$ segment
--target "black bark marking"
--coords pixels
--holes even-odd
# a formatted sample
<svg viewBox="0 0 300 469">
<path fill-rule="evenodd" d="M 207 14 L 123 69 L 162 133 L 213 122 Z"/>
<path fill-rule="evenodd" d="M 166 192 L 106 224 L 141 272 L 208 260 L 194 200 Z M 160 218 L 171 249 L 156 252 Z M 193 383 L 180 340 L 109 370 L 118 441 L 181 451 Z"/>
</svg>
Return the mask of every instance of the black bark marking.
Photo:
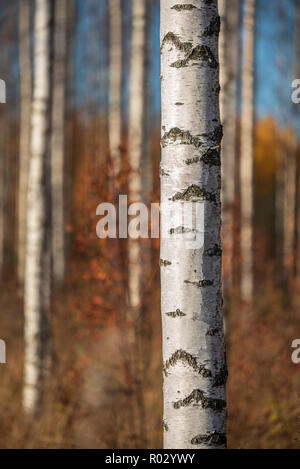
<svg viewBox="0 0 300 469">
<path fill-rule="evenodd" d="M 211 68 L 217 68 L 219 64 L 218 63 L 209 47 L 205 45 L 197 45 L 190 50 L 184 59 L 180 59 L 176 61 L 170 65 L 171 67 L 180 68 L 186 67 L 191 61 L 196 61 L 200 60 L 207 63 Z"/>
<path fill-rule="evenodd" d="M 193 44 L 190 42 L 182 42 L 178 36 L 172 32 L 168 32 L 164 37 L 162 41 L 161 47 L 161 51 L 162 51 L 164 46 L 167 42 L 172 44 L 180 51 L 187 53 L 193 48 Z"/>
<path fill-rule="evenodd" d="M 215 257 L 213 256 L 220 257 L 222 256 L 222 249 L 217 245 L 213 246 L 215 247 L 206 250 L 204 254 L 210 257 Z"/>
<path fill-rule="evenodd" d="M 215 375 L 214 380 L 213 386 L 215 387 L 224 386 L 226 383 L 228 375 L 228 371 L 227 368 L 226 363 L 225 363 L 218 374 Z"/>
<path fill-rule="evenodd" d="M 220 124 L 211 132 L 206 134 L 202 134 L 201 137 L 203 137 L 207 138 L 212 141 L 217 145 L 220 145 L 223 137 L 223 128 L 221 124 Z"/>
<path fill-rule="evenodd" d="M 187 145 L 192 145 L 198 148 L 203 144 L 201 140 L 197 137 L 192 136 L 190 132 L 182 130 L 177 127 L 171 129 L 162 136 L 161 143 L 162 147 L 164 147 L 170 142 L 168 141 L 175 142 L 179 141 L 180 144 Z"/>
<path fill-rule="evenodd" d="M 162 423 L 163 430 L 167 432 L 169 429 L 169 428 L 166 422 L 163 420 Z"/>
<path fill-rule="evenodd" d="M 160 176 L 164 176 L 168 177 L 169 175 L 169 173 L 165 171 L 166 170 L 162 167 L 160 167 Z"/>
<path fill-rule="evenodd" d="M 161 267 L 166 267 L 172 264 L 170 261 L 166 260 L 160 259 L 160 262 L 159 263 Z"/>
<path fill-rule="evenodd" d="M 188 165 L 194 164 L 195 163 L 202 162 L 209 165 L 210 166 L 220 166 L 221 162 L 220 157 L 220 146 L 219 145 L 208 148 L 203 155 L 200 155 L 196 157 L 188 159 L 184 162 Z"/>
<path fill-rule="evenodd" d="M 176 106 L 180 106 L 184 105 L 184 103 L 178 102 L 175 103 Z"/>
<path fill-rule="evenodd" d="M 226 447 L 227 442 L 226 433 L 212 432 L 211 433 L 201 434 L 203 435 L 200 434 L 196 436 L 191 440 L 191 444 L 194 445 L 200 445 L 205 443 L 211 445 L 218 446 L 222 446 Z"/>
<path fill-rule="evenodd" d="M 214 285 L 213 284 L 213 281 L 209 280 L 203 280 L 192 282 L 194 281 L 185 280 L 184 283 L 192 285 L 197 286 L 197 288 L 201 288 Z"/>
<path fill-rule="evenodd" d="M 182 317 L 186 316 L 187 315 L 180 310 L 181 309 L 176 309 L 176 311 L 172 312 L 170 312 L 166 313 L 166 315 L 173 318 Z"/>
<path fill-rule="evenodd" d="M 191 4 L 177 4 L 170 8 L 178 11 L 190 11 L 194 9 L 197 9 L 197 7 Z"/>
<path fill-rule="evenodd" d="M 220 329 L 218 328 L 214 328 L 216 329 L 210 329 L 206 332 L 206 336 L 213 336 L 217 335 L 220 331 Z"/>
<path fill-rule="evenodd" d="M 220 31 L 220 24 L 221 24 L 219 15 L 217 17 L 212 20 L 211 21 L 209 25 L 205 30 L 203 34 L 203 36 L 207 36 L 218 35 Z"/>
<path fill-rule="evenodd" d="M 178 226 L 180 227 L 170 229 L 169 232 L 170 235 L 177 234 L 185 234 L 194 232 L 197 230 L 193 229 L 187 228 L 183 226 Z"/>
<path fill-rule="evenodd" d="M 216 411 L 221 411 L 226 408 L 226 402 L 221 399 L 206 397 L 202 391 L 198 389 L 194 389 L 190 395 L 183 399 L 176 401 L 173 405 L 176 410 L 182 407 L 187 407 L 192 405 L 196 405 L 200 404 L 203 409 L 209 408 Z"/>
<path fill-rule="evenodd" d="M 167 360 L 163 366 L 163 369 L 165 376 L 168 376 L 167 370 L 171 367 L 174 366 L 180 361 L 184 364 L 191 367 L 193 370 L 197 372 L 204 377 L 210 377 L 212 376 L 211 371 L 207 369 L 204 365 L 198 365 L 197 362 L 196 358 L 187 352 L 181 349 L 173 353 L 171 357 Z"/>
<path fill-rule="evenodd" d="M 173 67 L 177 68 L 186 67 L 190 61 L 200 60 L 208 63 L 211 68 L 218 68 L 218 63 L 209 47 L 205 45 L 198 45 L 194 47 L 192 43 L 188 41 L 184 42 L 180 40 L 179 36 L 178 36 L 172 32 L 168 32 L 164 37 L 161 44 L 161 53 L 166 43 L 170 43 L 174 45 L 178 50 L 186 55 L 184 59 L 180 59 L 170 65 Z"/>
<path fill-rule="evenodd" d="M 206 191 L 204 188 L 200 188 L 200 187 L 196 185 L 192 185 L 182 192 L 179 192 L 174 195 L 170 200 L 175 201 L 179 200 L 184 201 L 195 202 L 200 200 L 203 201 L 207 201 L 216 203 L 216 194 L 211 192 Z"/>
</svg>

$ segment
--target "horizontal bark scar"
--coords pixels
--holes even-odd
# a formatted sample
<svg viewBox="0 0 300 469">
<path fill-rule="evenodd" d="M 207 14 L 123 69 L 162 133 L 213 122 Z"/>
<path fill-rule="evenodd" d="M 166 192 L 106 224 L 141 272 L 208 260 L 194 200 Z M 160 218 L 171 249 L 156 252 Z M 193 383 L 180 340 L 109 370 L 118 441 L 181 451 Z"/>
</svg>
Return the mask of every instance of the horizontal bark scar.
<svg viewBox="0 0 300 469">
<path fill-rule="evenodd" d="M 221 257 L 222 255 L 222 250 L 220 246 L 216 245 L 214 247 L 206 250 L 204 254 L 210 257 Z"/>
<path fill-rule="evenodd" d="M 163 366 L 163 371 L 166 377 L 168 376 L 167 370 L 171 367 L 175 366 L 180 360 L 183 364 L 184 364 L 190 367 L 204 377 L 210 377 L 212 376 L 211 371 L 207 369 L 204 365 L 198 365 L 197 362 L 196 358 L 187 352 L 181 349 L 173 353 L 171 357 L 167 360 Z"/>
<path fill-rule="evenodd" d="M 181 400 L 176 401 L 173 405 L 176 410 L 182 407 L 188 407 L 188 406 L 200 404 L 203 409 L 209 408 L 216 411 L 221 411 L 226 408 L 226 402 L 221 399 L 206 397 L 202 391 L 198 389 L 194 389 L 190 395 L 185 398 Z"/>
<path fill-rule="evenodd" d="M 187 201 L 191 202 L 204 201 L 212 202 L 216 203 L 217 199 L 216 194 L 211 192 L 206 191 L 205 189 L 193 184 L 193 185 L 189 186 L 187 189 L 182 192 L 179 192 L 174 195 L 170 200 L 175 201 Z"/>
<path fill-rule="evenodd" d="M 196 147 L 197 149 L 203 144 L 201 139 L 198 137 L 192 136 L 192 134 L 188 131 L 181 130 L 180 128 L 176 127 L 169 130 L 169 131 L 164 134 L 161 140 L 161 145 L 162 147 L 166 147 L 168 143 L 173 143 L 178 142 L 183 145 L 192 145 Z"/>
<path fill-rule="evenodd" d="M 190 11 L 198 8 L 192 4 L 177 4 L 170 8 L 177 11 Z"/>
<path fill-rule="evenodd" d="M 223 137 L 223 127 L 221 124 L 217 126 L 212 132 L 201 134 L 201 137 L 208 139 L 215 143 L 216 145 L 220 145 Z"/>
<path fill-rule="evenodd" d="M 206 336 L 213 336 L 217 335 L 220 331 L 220 329 L 218 328 L 214 328 L 216 329 L 210 329 L 206 332 Z"/>
<path fill-rule="evenodd" d="M 181 309 L 176 309 L 176 311 L 171 312 L 167 312 L 166 315 L 173 318 L 182 317 L 186 316 L 187 315 L 180 310 Z"/>
<path fill-rule="evenodd" d="M 177 234 L 182 234 L 195 233 L 196 231 L 195 229 L 187 228 L 183 226 L 178 226 L 180 227 L 170 229 L 169 231 L 170 235 Z"/>
<path fill-rule="evenodd" d="M 210 286 L 214 285 L 213 284 L 213 281 L 203 279 L 205 280 L 195 281 L 195 282 L 193 281 L 185 280 L 184 283 L 187 284 L 193 285 L 199 288 Z"/>
<path fill-rule="evenodd" d="M 185 54 L 184 59 L 179 59 L 169 66 L 177 68 L 186 67 L 190 61 L 194 61 L 199 60 L 207 62 L 211 68 L 218 68 L 218 63 L 209 47 L 205 45 L 198 45 L 194 47 L 193 46 L 192 42 L 188 41 L 185 42 L 180 40 L 179 36 L 178 36 L 172 32 L 168 32 L 164 37 L 161 44 L 161 53 L 166 43 L 170 43 L 174 45 L 176 49 Z"/>
<path fill-rule="evenodd" d="M 166 267 L 172 264 L 170 261 L 166 260 L 160 259 L 160 262 L 159 263 L 161 267 Z"/>
<path fill-rule="evenodd" d="M 185 160 L 185 163 L 188 165 L 194 164 L 200 162 L 202 162 L 210 166 L 220 166 L 221 162 L 220 157 L 220 147 L 221 146 L 217 145 L 207 149 L 203 154 L 196 157 Z"/>
<path fill-rule="evenodd" d="M 226 446 L 227 442 L 226 435 L 225 433 L 213 432 L 212 432 L 204 434 L 200 434 L 191 439 L 191 444 L 193 445 L 197 445 L 206 444 L 220 446 Z"/>
<path fill-rule="evenodd" d="M 176 68 L 181 68 L 185 67 L 192 61 L 196 61 L 200 60 L 207 63 L 210 67 L 216 69 L 219 65 L 213 54 L 211 50 L 208 46 L 204 45 L 198 45 L 193 47 L 189 53 L 187 53 L 185 59 L 180 59 L 172 63 L 170 66 Z"/>
</svg>

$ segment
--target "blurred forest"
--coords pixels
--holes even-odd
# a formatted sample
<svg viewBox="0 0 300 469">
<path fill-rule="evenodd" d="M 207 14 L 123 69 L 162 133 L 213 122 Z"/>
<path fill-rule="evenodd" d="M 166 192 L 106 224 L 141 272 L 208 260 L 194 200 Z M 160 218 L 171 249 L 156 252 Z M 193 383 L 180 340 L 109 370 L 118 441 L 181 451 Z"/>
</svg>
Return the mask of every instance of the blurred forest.
<svg viewBox="0 0 300 469">
<path fill-rule="evenodd" d="M 33 284 L 24 279 L 27 175 L 35 68 L 39 62 L 35 54 L 35 0 L 0 0 L 0 78 L 6 82 L 6 104 L 0 104 L 0 336 L 7 345 L 7 363 L 0 365 L 0 448 L 162 448 L 162 376 L 159 253 L 159 239 L 141 239 L 138 244 L 141 261 L 139 315 L 128 315 L 133 252 L 127 239 L 98 239 L 96 233 L 96 208 L 100 202 L 116 202 L 119 194 L 130 194 L 135 152 L 134 125 L 142 127 L 141 198 L 147 205 L 160 200 L 160 75 L 159 0 L 145 0 L 143 44 L 140 50 L 134 45 L 139 38 L 134 19 L 134 0 L 51 0 L 50 44 L 51 98 L 50 163 L 44 184 L 51 186 L 52 208 L 47 214 L 53 223 L 51 291 L 49 309 L 51 366 L 41 385 L 39 410 L 33 415 L 24 408 L 24 364 L 27 345 L 24 336 L 24 289 L 28 293 Z M 223 253 L 224 307 L 229 375 L 227 387 L 229 448 L 299 448 L 300 407 L 299 366 L 291 362 L 291 342 L 300 336 L 300 106 L 291 101 L 292 81 L 300 76 L 300 3 L 295 0 L 256 0 L 254 36 L 253 95 L 249 96 L 244 89 L 250 74 L 246 58 L 244 0 L 225 1 L 220 7 L 222 22 L 220 42 L 221 113 L 225 116 L 223 159 L 230 150 L 231 162 L 223 167 Z M 243 129 L 249 120 L 253 125 L 253 142 L 248 163 L 253 166 L 253 181 L 242 171 L 244 158 Z M 244 208 L 253 211 L 249 220 L 253 243 L 246 257 L 251 269 L 245 269 L 243 252 Z M 135 59 L 140 53 L 143 73 L 140 92 Z M 142 105 L 141 123 L 136 121 L 136 104 L 140 98 Z M 246 184 L 251 184 L 253 202 L 246 200 Z"/>
</svg>

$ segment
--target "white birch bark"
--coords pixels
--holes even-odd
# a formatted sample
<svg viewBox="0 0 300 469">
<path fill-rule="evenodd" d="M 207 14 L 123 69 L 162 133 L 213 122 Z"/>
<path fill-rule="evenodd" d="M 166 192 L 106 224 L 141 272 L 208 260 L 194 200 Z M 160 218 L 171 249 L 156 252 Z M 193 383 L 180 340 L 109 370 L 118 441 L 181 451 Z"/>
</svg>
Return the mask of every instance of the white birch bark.
<svg viewBox="0 0 300 469">
<path fill-rule="evenodd" d="M 130 171 L 128 185 L 130 203 L 142 201 L 142 188 L 141 167 L 144 139 L 144 94 L 145 52 L 145 19 L 146 7 L 145 0 L 133 0 L 132 5 L 132 29 L 131 52 L 130 88 L 129 111 L 128 146 Z M 140 249 L 140 240 L 129 239 L 128 250 L 129 274 L 129 293 L 130 305 L 133 311 L 137 314 L 141 302 L 140 293 L 141 265 L 140 258 L 141 254 Z"/>
<path fill-rule="evenodd" d="M 19 156 L 19 183 L 17 203 L 18 223 L 18 275 L 19 281 L 22 285 L 24 279 L 25 249 L 26 243 L 26 212 L 28 169 L 30 146 L 30 119 L 29 119 L 31 108 L 31 74 L 30 51 L 30 0 L 22 0 L 20 4 L 19 23 L 19 31 L 20 81 L 21 85 L 20 94 L 20 133 Z"/>
<path fill-rule="evenodd" d="M 162 143 L 161 178 L 161 304 L 163 328 L 164 392 L 164 448 L 188 449 L 221 448 L 226 446 L 226 418 L 225 385 L 227 375 L 222 312 L 220 227 L 221 223 L 220 184 L 220 147 L 222 136 L 219 113 L 219 88 L 218 37 L 220 23 L 216 0 L 193 0 L 192 4 L 181 0 L 161 0 L 161 7 Z M 191 230 L 191 225 L 185 227 L 185 220 L 181 221 L 180 210 L 187 202 L 197 211 L 197 230 L 202 232 L 204 242 L 191 247 L 185 238 L 185 232 Z"/>
<path fill-rule="evenodd" d="M 253 170 L 254 124 L 254 50 L 255 28 L 255 0 L 245 0 L 243 24 L 244 31 L 243 46 L 242 81 L 242 105 L 241 128 L 241 159 L 240 163 L 241 195 L 241 237 L 240 241 L 241 245 L 241 295 L 242 299 L 248 302 L 252 300 L 253 292 Z"/>
<path fill-rule="evenodd" d="M 52 201 L 52 245 L 53 275 L 54 281 L 60 284 L 63 282 L 65 273 L 65 244 L 64 221 L 64 168 L 65 146 L 65 137 L 64 133 L 65 129 L 65 90 L 66 68 L 66 48 L 67 46 L 66 39 L 67 4 L 66 0 L 56 0 L 55 5 L 55 27 L 54 58 L 53 69 L 54 67 L 52 120 L 51 149 L 51 179 Z"/>
<path fill-rule="evenodd" d="M 223 281 L 226 286 L 231 288 L 233 279 L 233 265 L 234 221 L 235 181 L 236 159 L 237 117 L 237 86 L 238 64 L 238 33 L 239 11 L 239 0 L 219 0 L 219 11 L 221 19 L 221 26 L 219 46 L 220 58 L 220 84 L 221 88 L 220 103 L 220 112 L 224 135 L 222 143 L 222 153 L 221 151 L 222 169 L 222 244 L 227 259 L 223 261 L 226 268 L 224 272 Z"/>
<path fill-rule="evenodd" d="M 44 379 L 49 367 L 50 358 L 49 329 L 50 255 L 49 223 L 48 202 L 49 186 L 48 182 L 49 174 L 49 135 L 51 116 L 50 108 L 51 100 L 50 67 L 51 21 L 51 0 L 35 0 L 34 37 L 34 59 L 33 96 L 31 118 L 31 134 L 27 206 L 27 235 L 24 288 L 25 342 L 23 403 L 24 409 L 28 414 L 33 414 L 38 410 L 43 394 Z"/>
<path fill-rule="evenodd" d="M 110 74 L 109 97 L 108 127 L 109 141 L 109 150 L 111 161 L 111 168 L 110 181 L 111 185 L 114 189 L 118 189 L 118 180 L 121 169 L 121 156 L 120 152 L 121 136 L 121 90 L 122 68 L 122 34 L 121 11 L 121 4 L 120 0 L 110 0 L 109 6 L 110 18 Z"/>
</svg>

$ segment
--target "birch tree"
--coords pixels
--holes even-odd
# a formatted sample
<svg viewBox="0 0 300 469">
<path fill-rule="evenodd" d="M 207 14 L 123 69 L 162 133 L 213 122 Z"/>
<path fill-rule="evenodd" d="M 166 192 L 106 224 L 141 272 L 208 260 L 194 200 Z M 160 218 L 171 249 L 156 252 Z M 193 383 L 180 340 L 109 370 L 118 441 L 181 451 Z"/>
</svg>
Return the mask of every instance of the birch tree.
<svg viewBox="0 0 300 469">
<path fill-rule="evenodd" d="M 220 235 L 221 215 L 220 192 L 220 147 L 222 136 L 219 113 L 219 88 L 218 39 L 220 23 L 216 0 L 196 0 L 188 4 L 182 0 L 163 0 L 161 4 L 161 53 L 162 119 L 161 202 L 161 304 L 163 329 L 164 413 L 164 448 L 222 448 L 226 446 L 226 418 L 225 385 L 227 374 L 223 327 L 221 283 L 221 254 Z M 180 210 L 187 207 L 196 213 L 196 228 L 182 219 Z M 199 235 L 199 242 L 191 246 L 185 237 L 192 232 Z"/>
<path fill-rule="evenodd" d="M 245 0 L 243 24 L 244 31 L 243 46 L 242 81 L 242 105 L 241 128 L 241 155 L 240 168 L 241 190 L 241 238 L 240 242 L 241 246 L 241 295 L 242 299 L 249 302 L 252 298 L 253 292 L 253 179 L 254 113 L 254 47 L 255 25 L 255 0 Z"/>
<path fill-rule="evenodd" d="M 53 100 L 52 117 L 51 162 L 52 211 L 52 238 L 53 278 L 59 284 L 63 283 L 65 272 L 65 246 L 64 223 L 64 165 L 65 143 L 64 125 L 65 121 L 65 90 L 66 68 L 66 32 L 67 10 L 67 4 L 66 0 L 56 0 L 55 5 L 55 19 L 54 17 L 55 29 L 54 58 Z"/>
<path fill-rule="evenodd" d="M 17 203 L 18 223 L 18 277 L 21 284 L 24 280 L 25 248 L 26 244 L 26 201 L 28 173 L 28 168 L 30 145 L 30 119 L 29 119 L 31 108 L 31 74 L 30 51 L 30 0 L 23 0 L 20 2 L 19 21 L 19 25 L 20 71 L 21 69 L 20 78 L 21 87 L 20 92 L 20 132 L 19 155 L 19 182 Z"/>
<path fill-rule="evenodd" d="M 224 131 L 224 136 L 222 144 L 222 243 L 226 258 L 224 262 L 224 273 L 223 280 L 227 287 L 232 286 L 233 268 L 234 217 L 235 185 L 236 157 L 237 119 L 237 87 L 238 65 L 238 54 L 239 50 L 238 41 L 239 7 L 239 0 L 219 0 L 219 9 L 221 20 L 220 42 L 219 46 L 220 56 L 220 83 L 221 87 L 220 104 L 220 109 L 221 119 Z"/>
<path fill-rule="evenodd" d="M 27 206 L 27 233 L 24 292 L 25 340 L 23 405 L 26 412 L 33 414 L 38 410 L 43 394 L 44 382 L 50 363 L 49 310 L 50 280 L 50 247 L 49 224 L 51 218 L 49 212 L 49 151 L 51 111 L 51 79 L 51 0 L 35 0 L 34 27 L 34 57 L 33 94 L 31 118 L 31 134 Z"/>
<path fill-rule="evenodd" d="M 142 201 L 142 189 L 141 166 L 142 157 L 144 146 L 144 79 L 145 69 L 144 65 L 145 59 L 145 21 L 146 5 L 144 0 L 133 0 L 132 7 L 132 30 L 131 53 L 130 88 L 128 146 L 130 170 L 129 179 L 129 199 L 131 203 Z M 129 239 L 129 295 L 131 308 L 137 313 L 141 303 L 140 292 L 141 266 L 140 259 L 141 254 L 139 240 L 135 240 Z"/>
<path fill-rule="evenodd" d="M 110 0 L 109 6 L 110 22 L 110 74 L 109 97 L 108 129 L 109 137 L 109 150 L 111 161 L 111 168 L 110 181 L 113 187 L 116 189 L 118 185 L 118 180 L 121 169 L 121 156 L 120 152 L 121 136 L 121 89 L 122 67 L 122 35 L 121 12 L 121 4 L 120 0 Z"/>
</svg>

